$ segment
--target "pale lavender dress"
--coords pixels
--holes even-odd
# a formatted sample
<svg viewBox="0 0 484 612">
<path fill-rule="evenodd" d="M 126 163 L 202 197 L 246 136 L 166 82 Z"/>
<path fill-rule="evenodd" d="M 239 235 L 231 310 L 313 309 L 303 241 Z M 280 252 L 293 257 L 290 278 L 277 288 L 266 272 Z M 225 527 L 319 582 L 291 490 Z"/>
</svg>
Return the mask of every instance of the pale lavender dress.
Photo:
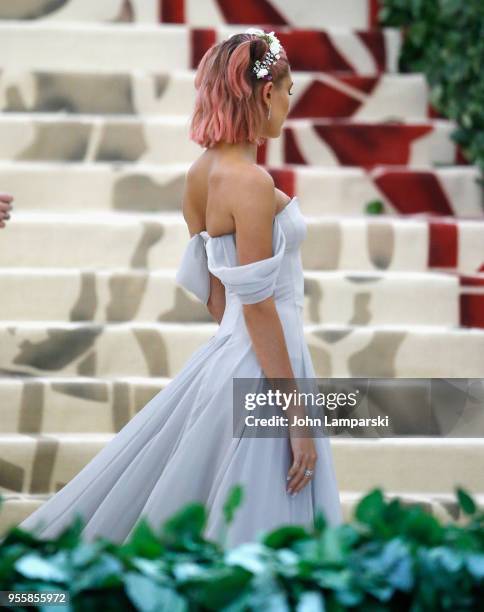
<svg viewBox="0 0 484 612">
<path fill-rule="evenodd" d="M 263 378 L 243 317 L 242 303 L 255 303 L 273 294 L 283 328 L 295 377 L 314 377 L 315 373 L 303 332 L 304 281 L 300 247 L 307 233 L 306 221 L 300 211 L 298 198 L 294 197 L 276 216 L 273 223 L 273 255 L 269 258 L 238 266 L 234 234 L 212 237 L 205 231 L 193 235 L 186 246 L 176 278 L 178 283 L 206 304 L 209 293 L 209 271 L 221 280 L 226 289 L 226 308 L 219 329 L 205 344 L 195 351 L 178 374 L 136 414 L 76 476 L 19 525 L 27 530 L 43 524 L 39 537 L 53 537 L 70 522 L 77 511 L 87 521 L 82 535 L 89 541 L 100 534 L 116 542 L 124 542 L 142 515 L 155 527 L 189 501 L 203 502 L 209 510 L 205 536 L 217 539 L 223 522 L 222 508 L 231 487 L 238 483 L 244 486 L 244 498 L 226 535 L 229 547 L 255 539 L 258 533 L 285 524 L 311 525 L 315 510 L 322 509 L 329 524 L 338 525 L 343 519 L 329 437 L 315 437 L 318 459 L 312 481 L 292 498 L 286 491 L 286 478 L 292 457 L 288 438 L 233 437 L 233 378 Z"/>
</svg>

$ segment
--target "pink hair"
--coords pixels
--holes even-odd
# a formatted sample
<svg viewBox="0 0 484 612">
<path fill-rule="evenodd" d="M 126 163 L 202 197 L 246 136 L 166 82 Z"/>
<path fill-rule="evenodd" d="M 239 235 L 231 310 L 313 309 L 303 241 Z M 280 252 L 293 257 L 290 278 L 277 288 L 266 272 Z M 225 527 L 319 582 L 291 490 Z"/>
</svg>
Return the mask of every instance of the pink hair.
<svg viewBox="0 0 484 612">
<path fill-rule="evenodd" d="M 257 59 L 261 59 L 270 48 L 265 40 L 254 34 L 240 33 L 213 45 L 206 51 L 199 64 L 195 77 L 196 99 L 191 120 L 189 138 L 204 147 L 210 147 L 220 141 L 231 143 L 247 141 L 260 145 L 265 139 L 259 136 L 267 111 L 258 92 L 267 81 L 263 79 L 258 79 L 251 69 Z M 275 86 L 288 74 L 288 60 L 285 51 L 281 48 L 280 57 L 269 69 Z"/>
</svg>

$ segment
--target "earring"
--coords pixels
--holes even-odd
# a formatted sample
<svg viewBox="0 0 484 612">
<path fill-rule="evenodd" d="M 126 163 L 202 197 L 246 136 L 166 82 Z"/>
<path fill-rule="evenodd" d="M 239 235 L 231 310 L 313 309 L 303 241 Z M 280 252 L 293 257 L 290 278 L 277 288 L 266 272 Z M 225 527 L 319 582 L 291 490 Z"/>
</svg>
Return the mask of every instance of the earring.
<svg viewBox="0 0 484 612">
<path fill-rule="evenodd" d="M 271 113 L 271 105 L 269 105 L 269 109 L 267 117 L 267 119 L 270 119 Z"/>
</svg>

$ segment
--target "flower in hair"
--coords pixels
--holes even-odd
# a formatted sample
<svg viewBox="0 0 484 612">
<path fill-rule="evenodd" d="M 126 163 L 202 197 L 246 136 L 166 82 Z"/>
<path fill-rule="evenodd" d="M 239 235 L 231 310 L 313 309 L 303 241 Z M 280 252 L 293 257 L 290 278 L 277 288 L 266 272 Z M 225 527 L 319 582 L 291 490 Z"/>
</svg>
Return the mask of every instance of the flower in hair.
<svg viewBox="0 0 484 612">
<path fill-rule="evenodd" d="M 275 36 L 274 31 L 267 33 L 260 29 L 256 28 L 247 28 L 246 33 L 252 34 L 264 39 L 269 44 L 269 51 L 263 56 L 262 60 L 255 60 L 252 70 L 256 75 L 258 79 L 263 78 L 267 80 L 271 80 L 272 76 L 270 72 L 270 67 L 280 58 L 281 44 L 277 37 Z"/>
</svg>

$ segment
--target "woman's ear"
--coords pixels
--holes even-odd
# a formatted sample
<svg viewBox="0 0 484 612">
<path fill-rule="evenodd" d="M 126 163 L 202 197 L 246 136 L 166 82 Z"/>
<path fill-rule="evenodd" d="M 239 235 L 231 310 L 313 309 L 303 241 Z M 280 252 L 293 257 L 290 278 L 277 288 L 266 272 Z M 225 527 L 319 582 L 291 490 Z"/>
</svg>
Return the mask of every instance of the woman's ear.
<svg viewBox="0 0 484 612">
<path fill-rule="evenodd" d="M 270 80 L 269 82 L 265 83 L 263 89 L 263 98 L 264 102 L 272 103 L 271 102 L 273 84 Z"/>
</svg>

